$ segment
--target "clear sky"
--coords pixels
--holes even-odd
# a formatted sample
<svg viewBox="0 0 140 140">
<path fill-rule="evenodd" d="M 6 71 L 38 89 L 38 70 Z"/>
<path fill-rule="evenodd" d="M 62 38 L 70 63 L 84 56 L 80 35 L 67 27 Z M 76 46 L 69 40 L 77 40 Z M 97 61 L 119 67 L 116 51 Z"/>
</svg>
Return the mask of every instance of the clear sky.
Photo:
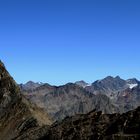
<svg viewBox="0 0 140 140">
<path fill-rule="evenodd" d="M 92 82 L 95 80 L 103 78 L 109 75 L 115 76 L 118 75 L 125 79 L 133 77 L 140 79 L 140 1 L 136 0 L 0 0 L 0 58 L 5 64 L 8 70 L 18 83 L 24 83 L 30 80 L 46 82 L 58 85 L 79 80 L 84 80 L 88 82 Z"/>
</svg>

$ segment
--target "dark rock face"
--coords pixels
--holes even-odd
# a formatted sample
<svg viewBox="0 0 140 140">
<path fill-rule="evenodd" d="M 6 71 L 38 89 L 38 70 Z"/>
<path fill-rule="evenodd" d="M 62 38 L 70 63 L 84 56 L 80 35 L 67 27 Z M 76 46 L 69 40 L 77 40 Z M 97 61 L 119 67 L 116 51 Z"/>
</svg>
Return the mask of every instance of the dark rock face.
<svg viewBox="0 0 140 140">
<path fill-rule="evenodd" d="M 119 114 L 106 115 L 101 112 L 91 112 L 87 114 L 83 115 L 78 115 L 74 117 L 67 118 L 65 119 L 60 123 L 53 124 L 49 130 L 44 137 L 43 137 L 39 140 L 61 140 L 59 139 L 68 140 L 116 140 L 132 140 L 130 139 L 139 140 L 140 138 L 140 108 L 137 108 L 137 109 L 126 113 L 121 115 Z"/>
<path fill-rule="evenodd" d="M 13 79 L 9 74 L 5 68 L 3 63 L 0 60 L 0 140 L 9 140 L 14 139 L 20 134 L 24 133 L 29 130 L 40 126 L 46 123 L 43 119 L 41 120 L 40 118 L 46 117 L 47 120 L 48 118 L 48 124 L 50 121 L 45 113 L 43 117 L 43 112 L 40 111 L 40 110 L 36 110 L 36 108 L 38 109 L 38 107 L 32 105 L 21 95 L 19 87 L 17 85 Z M 42 115 L 42 117 L 38 116 L 41 115 Z"/>
</svg>

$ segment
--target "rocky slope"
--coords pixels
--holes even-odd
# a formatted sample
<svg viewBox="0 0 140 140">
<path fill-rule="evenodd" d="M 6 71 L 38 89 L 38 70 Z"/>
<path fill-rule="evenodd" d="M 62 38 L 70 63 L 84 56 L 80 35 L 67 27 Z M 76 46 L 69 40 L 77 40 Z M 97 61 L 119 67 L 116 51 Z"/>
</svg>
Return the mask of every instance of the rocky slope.
<svg viewBox="0 0 140 140">
<path fill-rule="evenodd" d="M 124 140 L 127 139 L 140 139 L 140 108 L 135 109 L 137 110 L 131 111 L 121 115 L 119 114 L 106 115 L 101 112 L 91 112 L 85 115 L 77 116 L 69 118 L 66 118 L 62 123 L 54 124 L 46 135 L 41 139 L 51 139 L 51 140 L 55 139 L 71 140 L 76 140 L 74 139 L 81 140 L 94 140 L 94 139 L 98 140 L 98 139 L 102 140 L 113 139 L 111 140 L 120 139 Z"/>
<path fill-rule="evenodd" d="M 140 85 L 137 86 L 131 89 L 129 88 L 123 91 L 119 92 L 117 98 L 115 102 L 124 109 L 124 112 L 131 110 L 139 106 L 140 106 Z"/>
<path fill-rule="evenodd" d="M 27 99 L 22 96 L 19 88 L 13 79 L 9 74 L 5 68 L 4 64 L 0 61 L 0 140 L 8 140 L 15 139 L 18 135 L 30 130 L 30 129 L 34 129 L 46 124 L 50 125 L 51 124 L 51 120 L 48 116 L 43 110 L 39 108 L 35 105 L 30 104 Z"/>
<path fill-rule="evenodd" d="M 64 121 L 54 123 L 53 125 L 49 127 L 49 128 L 45 126 L 40 128 L 35 131 L 29 131 L 26 135 L 24 134 L 17 138 L 17 140 L 31 140 L 29 139 L 36 140 L 139 140 L 140 138 L 140 107 L 138 107 L 138 108 L 132 111 L 130 111 L 121 115 L 119 114 L 102 114 L 102 112 L 97 112 L 93 111 L 87 114 L 79 115 L 73 116 L 75 117 L 68 117 L 63 120 Z"/>
</svg>

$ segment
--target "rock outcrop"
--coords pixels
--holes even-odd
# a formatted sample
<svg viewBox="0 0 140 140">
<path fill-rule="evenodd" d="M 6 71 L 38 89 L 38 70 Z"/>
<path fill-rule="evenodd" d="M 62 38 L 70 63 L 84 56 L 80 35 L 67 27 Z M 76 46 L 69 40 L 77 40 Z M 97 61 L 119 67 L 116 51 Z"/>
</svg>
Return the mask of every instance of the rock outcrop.
<svg viewBox="0 0 140 140">
<path fill-rule="evenodd" d="M 131 139 L 138 140 L 140 139 L 140 107 L 133 111 L 131 111 L 121 115 L 119 114 L 106 115 L 101 112 L 91 112 L 85 115 L 78 115 L 74 117 L 67 118 L 63 121 L 60 123 L 55 124 L 51 126 L 51 128 L 47 133 L 41 140 L 61 140 L 59 139 L 68 140 L 116 140 L 127 140 Z"/>
<path fill-rule="evenodd" d="M 36 106 L 36 105 L 31 104 L 27 99 L 22 96 L 19 88 L 13 79 L 9 74 L 5 68 L 4 64 L 0 61 L 0 140 L 10 140 L 14 139 L 19 135 L 28 131 L 31 129 L 35 129 L 43 125 L 49 125 L 51 124 L 51 120 L 47 114 L 48 113 L 44 113 L 44 111 Z"/>
</svg>

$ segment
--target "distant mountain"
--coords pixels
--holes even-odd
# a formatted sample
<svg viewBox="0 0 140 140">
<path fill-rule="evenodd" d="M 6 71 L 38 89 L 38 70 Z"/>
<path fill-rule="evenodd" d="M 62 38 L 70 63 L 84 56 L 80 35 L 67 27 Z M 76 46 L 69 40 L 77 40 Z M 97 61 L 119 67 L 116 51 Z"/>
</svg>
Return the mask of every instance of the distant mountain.
<svg viewBox="0 0 140 140">
<path fill-rule="evenodd" d="M 86 89 L 95 94 L 100 92 L 102 93 L 105 92 L 103 93 L 108 94 L 114 92 L 115 92 L 126 89 L 127 87 L 128 89 L 128 85 L 127 85 L 125 80 L 122 79 L 118 76 L 114 78 L 114 77 L 109 76 L 101 80 L 96 81 L 93 83 L 92 84 L 92 85 L 87 87 Z"/>
<path fill-rule="evenodd" d="M 72 83 L 65 84 L 67 85 L 57 87 L 48 85 L 49 84 L 45 84 L 36 89 L 31 92 L 30 91 L 23 92 L 23 93 L 26 97 L 28 99 L 40 107 L 45 109 L 53 119 L 57 120 L 61 120 L 65 118 L 67 116 L 72 116 L 76 114 L 80 114 L 87 113 L 94 109 L 99 110 L 97 111 L 101 110 L 105 113 L 113 113 L 118 111 L 118 107 L 114 104 L 111 101 L 106 95 L 98 94 L 100 95 L 95 95 L 87 91 L 83 88 L 77 85 Z"/>
<path fill-rule="evenodd" d="M 113 77 L 109 76 L 101 80 L 98 80 L 91 84 L 93 85 L 86 87 L 86 90 L 93 93 L 94 94 L 104 94 L 111 98 L 116 98 L 118 92 L 119 92 L 123 91 L 127 89 L 131 89 L 139 85 L 140 83 L 137 79 L 131 79 L 125 80 L 120 78 L 119 76 L 115 77 Z"/>
<path fill-rule="evenodd" d="M 86 87 L 86 90 L 96 95 L 101 94 L 107 95 L 111 100 L 113 103 L 119 106 L 119 112 L 123 113 L 130 110 L 134 109 L 139 106 L 140 98 L 139 99 L 140 91 L 138 90 L 136 90 L 135 95 L 133 92 L 134 90 L 139 88 L 140 84 L 140 82 L 136 79 L 135 78 L 126 80 L 120 78 L 119 76 L 115 77 L 114 77 L 109 76 L 101 80 L 96 81 L 90 86 Z"/>
<path fill-rule="evenodd" d="M 140 86 L 140 82 L 136 79 L 135 78 L 131 79 L 128 79 L 126 82 L 130 89 L 131 89 L 138 86 L 139 84 Z"/>
<path fill-rule="evenodd" d="M 85 82 L 86 81 L 80 80 L 82 81 L 78 81 L 74 83 L 79 86 L 84 88 L 88 86 L 89 86 L 91 85 Z"/>
<path fill-rule="evenodd" d="M 0 140 L 11 140 L 16 138 L 20 134 L 22 134 L 32 129 L 33 130 L 38 128 L 42 126 L 48 124 L 49 126 L 52 122 L 48 114 L 42 109 L 35 105 L 30 103 L 22 94 L 21 96 L 21 92 L 19 88 L 13 79 L 9 74 L 5 68 L 4 64 L 0 61 Z"/>
<path fill-rule="evenodd" d="M 45 109 L 54 120 L 60 120 L 66 117 L 67 116 L 72 116 L 76 114 L 79 114 L 86 113 L 94 109 L 98 111 L 103 111 L 103 113 L 113 113 L 118 112 L 123 113 L 132 109 L 135 109 L 138 105 L 139 107 L 139 97 L 136 97 L 133 93 L 134 88 L 137 88 L 140 82 L 136 79 L 130 79 L 126 80 L 122 79 L 119 76 L 115 77 L 109 76 L 101 80 L 96 81 L 90 85 L 84 81 L 80 81 L 73 83 L 69 83 L 65 85 L 57 87 L 58 86 L 52 86 L 48 84 L 44 84 L 32 90 L 28 89 L 27 91 L 23 90 L 23 93 L 27 99 L 28 99 L 33 103 L 42 108 Z M 124 94 L 127 91 L 129 91 L 129 95 L 131 95 L 131 98 L 129 103 Z M 137 96 L 139 96 L 139 91 L 137 91 Z M 137 100 L 136 102 L 134 101 Z"/>
<path fill-rule="evenodd" d="M 140 82 L 135 78 L 130 79 L 126 80 L 127 83 L 130 84 L 140 84 Z"/>
<path fill-rule="evenodd" d="M 36 89 L 36 88 L 41 86 L 42 85 L 44 84 L 40 82 L 38 82 L 36 83 L 32 81 L 30 81 L 24 84 L 21 84 L 19 85 L 22 90 L 32 90 Z"/>
</svg>

